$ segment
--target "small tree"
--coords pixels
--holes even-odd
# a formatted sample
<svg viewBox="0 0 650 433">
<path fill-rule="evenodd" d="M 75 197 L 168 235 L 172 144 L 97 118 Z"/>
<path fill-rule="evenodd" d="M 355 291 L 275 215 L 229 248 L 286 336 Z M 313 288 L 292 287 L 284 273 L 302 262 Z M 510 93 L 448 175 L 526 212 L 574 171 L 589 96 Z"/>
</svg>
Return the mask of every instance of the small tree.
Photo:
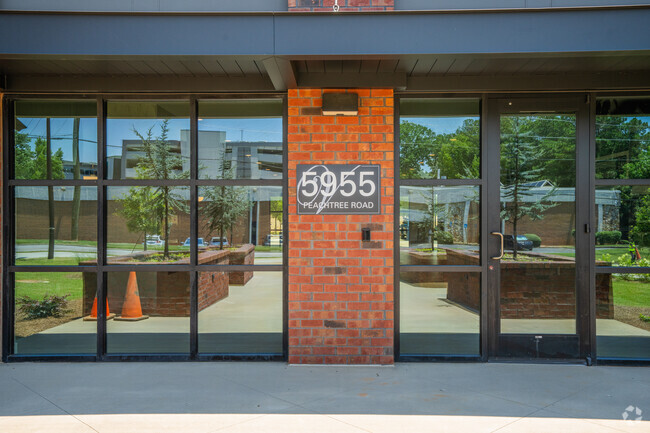
<svg viewBox="0 0 650 433">
<path fill-rule="evenodd" d="M 441 240 L 444 229 L 444 225 L 443 222 L 447 220 L 447 214 L 445 206 L 438 203 L 437 195 L 432 187 L 431 192 L 425 192 L 421 194 L 424 199 L 424 203 L 426 207 L 423 211 L 423 218 L 419 223 L 427 235 L 430 243 L 432 252 L 434 251 L 436 241 Z"/>
<path fill-rule="evenodd" d="M 127 229 L 132 232 L 142 234 L 144 241 L 144 251 L 147 251 L 147 235 L 160 232 L 164 209 L 162 201 L 159 195 L 152 187 L 147 186 L 145 187 L 134 187 L 129 189 L 129 193 L 122 195 L 120 201 L 122 206 L 118 213 L 125 218 Z"/>
<path fill-rule="evenodd" d="M 532 131 L 525 131 L 519 116 L 502 117 L 501 160 L 502 173 L 501 182 L 506 186 L 501 188 L 501 201 L 504 203 L 500 215 L 502 220 L 512 222 L 514 243 L 513 250 L 513 258 L 517 261 L 517 246 L 518 224 L 521 219 L 527 216 L 532 220 L 543 220 L 543 212 L 556 205 L 547 202 L 555 191 L 555 186 L 538 201 L 529 201 L 524 199 L 533 196 L 532 183 L 539 180 L 540 169 L 534 169 L 533 165 L 539 157 L 532 136 Z"/>
<path fill-rule="evenodd" d="M 133 132 L 141 141 L 144 154 L 138 162 L 136 169 L 139 178 L 146 179 L 172 180 L 177 179 L 187 179 L 190 174 L 186 171 L 182 171 L 182 159 L 178 154 L 173 152 L 168 143 L 169 122 L 167 118 L 160 126 L 160 135 L 154 139 L 153 134 L 154 124 L 143 135 L 133 127 Z M 182 195 L 177 193 L 170 185 L 153 188 L 162 206 L 162 228 L 165 241 L 163 255 L 165 259 L 169 259 L 169 250 L 170 218 L 177 212 L 187 212 L 187 205 Z"/>
<path fill-rule="evenodd" d="M 246 189 L 241 187 L 228 186 L 222 185 L 223 186 L 205 187 L 203 191 L 205 193 L 203 212 L 207 219 L 205 227 L 209 235 L 218 229 L 220 238 L 223 239 L 224 232 L 232 227 L 242 214 L 244 214 L 250 207 Z M 226 159 L 224 153 L 220 159 L 221 163 L 221 179 L 231 179 L 234 177 L 233 168 Z M 220 249 L 224 249 L 224 243 L 220 240 Z"/>
</svg>

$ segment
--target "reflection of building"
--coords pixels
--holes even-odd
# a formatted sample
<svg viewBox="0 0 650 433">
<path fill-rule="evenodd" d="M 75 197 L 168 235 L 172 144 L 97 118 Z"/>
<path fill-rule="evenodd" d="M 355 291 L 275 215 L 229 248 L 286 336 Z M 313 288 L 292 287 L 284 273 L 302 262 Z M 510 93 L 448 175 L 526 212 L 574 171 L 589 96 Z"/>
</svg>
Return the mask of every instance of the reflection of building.
<svg viewBox="0 0 650 433">
<path fill-rule="evenodd" d="M 267 235 L 281 233 L 282 210 L 279 188 L 258 188 L 247 188 L 246 198 L 250 204 L 249 210 L 242 215 L 233 226 L 224 233 L 233 246 L 248 243 L 263 245 Z M 16 239 L 48 239 L 48 213 L 41 210 L 47 209 L 48 196 L 47 187 L 23 187 L 16 188 L 15 198 L 16 202 Z M 124 218 L 118 213 L 121 206 L 120 199 L 129 192 L 129 187 L 113 187 L 107 189 L 107 211 L 108 217 L 107 236 L 108 242 L 116 242 L 131 243 L 140 242 L 141 233 L 128 232 Z M 71 240 L 71 219 L 74 188 L 57 186 L 54 190 L 55 210 L 55 239 L 60 240 Z M 96 221 L 97 217 L 97 188 L 83 187 L 81 193 L 79 228 L 79 239 L 95 241 L 97 237 Z M 190 216 L 186 213 L 180 213 L 171 219 L 170 244 L 179 246 L 189 235 Z M 199 206 L 199 236 L 208 241 L 210 236 L 218 236 L 220 233 L 207 233 Z M 177 192 L 189 203 L 189 191 L 184 189 Z"/>
<path fill-rule="evenodd" d="M 80 179 L 87 179 L 85 180 L 95 179 L 97 175 L 97 163 L 80 162 Z M 70 161 L 63 160 L 63 167 L 64 179 L 74 179 L 74 162 Z"/>
<path fill-rule="evenodd" d="M 226 141 L 226 131 L 216 131 L 198 130 L 200 178 L 209 179 L 230 178 L 243 179 L 279 179 L 282 172 L 282 142 L 252 142 L 242 141 L 238 142 Z M 121 155 L 109 156 L 107 170 L 109 178 L 118 179 L 133 178 L 137 177 L 135 169 L 137 165 L 144 156 L 144 152 L 141 140 L 130 140 L 122 140 Z M 171 153 L 181 158 L 182 166 L 178 167 L 178 171 L 189 172 L 190 168 L 190 130 L 180 130 L 180 140 L 167 140 L 168 145 Z"/>
<path fill-rule="evenodd" d="M 409 206 L 402 209 L 402 218 L 408 221 L 409 240 L 413 243 L 428 243 L 429 230 L 421 224 L 427 220 L 427 210 L 433 199 L 436 210 L 438 227 L 452 234 L 455 243 L 479 243 L 479 193 L 477 188 L 469 186 L 451 186 L 433 189 L 434 198 L 431 197 L 431 188 L 411 187 L 402 191 L 402 198 L 408 200 Z M 555 188 L 551 185 L 545 184 L 527 189 L 519 198 L 519 202 L 530 203 L 544 201 L 554 205 L 544 211 L 544 219 L 532 221 L 526 216 L 518 222 L 518 234 L 531 233 L 539 235 L 546 245 L 570 245 L 574 243 L 572 232 L 575 228 L 575 188 Z M 597 231 L 610 230 L 619 230 L 620 190 L 596 190 L 596 199 Z M 510 223 L 502 222 L 502 233 L 511 233 Z M 504 197 L 504 188 L 502 188 L 502 205 L 509 205 L 508 198 Z"/>
</svg>

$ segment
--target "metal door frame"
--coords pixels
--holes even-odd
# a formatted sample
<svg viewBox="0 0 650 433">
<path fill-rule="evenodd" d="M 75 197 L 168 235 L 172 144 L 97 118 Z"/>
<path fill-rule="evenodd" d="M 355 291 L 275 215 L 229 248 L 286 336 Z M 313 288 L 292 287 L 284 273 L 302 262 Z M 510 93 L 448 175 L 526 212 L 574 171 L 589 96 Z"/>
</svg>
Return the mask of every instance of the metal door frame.
<svg viewBox="0 0 650 433">
<path fill-rule="evenodd" d="M 532 359 L 528 357 L 503 357 L 503 349 L 507 344 L 515 345 L 528 344 L 531 334 L 500 334 L 500 272 L 499 261 L 491 258 L 500 254 L 500 241 L 495 237 L 487 234 L 501 231 L 500 208 L 500 115 L 505 114 L 558 112 L 575 113 L 576 119 L 576 224 L 576 335 L 541 334 L 549 337 L 563 345 L 575 345 L 576 356 L 559 356 L 565 360 L 574 360 L 583 359 L 590 363 L 592 356 L 591 337 L 593 333 L 591 318 L 592 305 L 594 301 L 591 297 L 592 275 L 590 264 L 594 261 L 590 230 L 593 225 L 593 174 L 590 168 L 590 97 L 585 94 L 576 94 L 564 97 L 542 97 L 537 98 L 523 97 L 488 99 L 485 126 L 484 178 L 486 193 L 482 217 L 484 221 L 483 250 L 484 279 L 487 296 L 487 357 L 492 360 L 513 359 Z"/>
</svg>

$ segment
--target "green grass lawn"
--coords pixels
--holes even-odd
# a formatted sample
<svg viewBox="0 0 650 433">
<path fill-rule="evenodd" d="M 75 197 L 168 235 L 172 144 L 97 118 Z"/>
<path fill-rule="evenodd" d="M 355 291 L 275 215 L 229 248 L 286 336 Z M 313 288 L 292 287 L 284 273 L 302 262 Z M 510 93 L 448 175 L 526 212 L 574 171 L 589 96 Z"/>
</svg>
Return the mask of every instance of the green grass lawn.
<svg viewBox="0 0 650 433">
<path fill-rule="evenodd" d="M 645 307 L 650 307 L 650 283 L 644 282 L 623 280 L 617 277 L 613 277 L 613 285 L 614 305 Z"/>
<path fill-rule="evenodd" d="M 54 295 L 69 295 L 68 300 L 81 299 L 83 291 L 82 273 L 64 273 L 58 272 L 46 273 L 22 272 L 16 274 L 16 297 L 23 296 L 28 296 L 34 299 L 43 299 L 45 294 Z"/>
</svg>

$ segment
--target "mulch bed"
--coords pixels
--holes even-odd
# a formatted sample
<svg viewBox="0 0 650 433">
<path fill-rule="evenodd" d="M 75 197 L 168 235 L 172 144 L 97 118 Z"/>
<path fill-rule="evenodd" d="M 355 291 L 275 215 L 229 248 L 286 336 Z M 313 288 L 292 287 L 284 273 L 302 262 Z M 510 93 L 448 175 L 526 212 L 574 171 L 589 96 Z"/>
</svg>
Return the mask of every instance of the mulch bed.
<svg viewBox="0 0 650 433">
<path fill-rule="evenodd" d="M 51 317 L 28 320 L 23 313 L 16 311 L 15 336 L 19 338 L 23 338 L 66 323 L 76 319 L 81 318 L 82 306 L 82 300 L 80 299 L 69 301 L 67 309 L 70 310 L 60 317 Z"/>
<path fill-rule="evenodd" d="M 644 329 L 650 331 L 650 322 L 646 322 L 642 321 L 639 317 L 640 313 L 650 317 L 650 307 L 643 307 L 621 306 L 614 306 L 614 319 L 621 322 L 631 325 L 638 328 Z"/>
</svg>

